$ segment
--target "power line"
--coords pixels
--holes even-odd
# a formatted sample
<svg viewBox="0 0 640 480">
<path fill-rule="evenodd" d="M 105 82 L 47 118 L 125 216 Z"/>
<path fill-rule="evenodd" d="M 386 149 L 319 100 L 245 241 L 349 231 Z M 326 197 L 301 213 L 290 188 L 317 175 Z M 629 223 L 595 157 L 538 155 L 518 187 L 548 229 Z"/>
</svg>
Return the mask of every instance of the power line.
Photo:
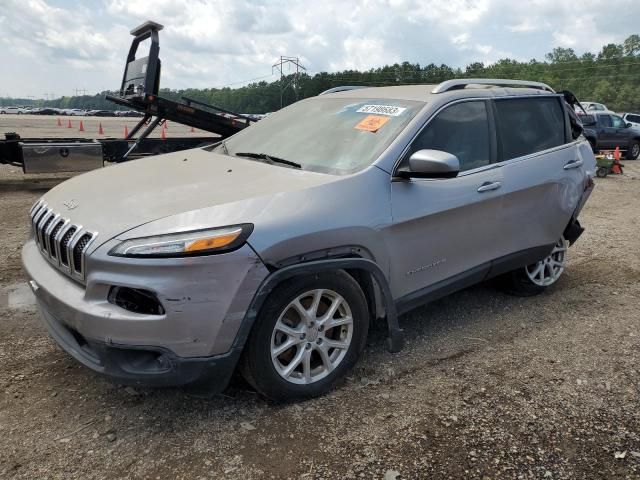
<svg viewBox="0 0 640 480">
<path fill-rule="evenodd" d="M 280 56 L 280 61 L 272 66 L 272 75 L 274 70 L 274 69 L 280 73 L 280 108 L 283 108 L 283 93 L 288 87 L 292 87 L 297 102 L 298 98 L 298 94 L 297 89 L 300 70 L 304 70 L 306 73 L 306 68 L 300 64 L 299 57 Z M 286 85 L 284 83 L 284 67 L 286 64 L 289 68 L 290 73 L 293 67 L 295 67 L 295 73 Z"/>
<path fill-rule="evenodd" d="M 271 74 L 263 76 L 245 80 L 234 82 L 219 86 L 213 88 L 217 88 L 221 89 L 229 86 L 241 84 L 250 82 L 260 80 L 274 76 L 274 75 L 273 71 Z"/>
</svg>

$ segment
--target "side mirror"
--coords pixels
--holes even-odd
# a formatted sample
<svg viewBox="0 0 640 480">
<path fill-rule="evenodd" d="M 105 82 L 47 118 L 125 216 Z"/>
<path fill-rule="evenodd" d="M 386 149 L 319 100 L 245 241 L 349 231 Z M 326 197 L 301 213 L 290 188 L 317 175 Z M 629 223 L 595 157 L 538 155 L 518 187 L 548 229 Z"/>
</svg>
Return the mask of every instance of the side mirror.
<svg viewBox="0 0 640 480">
<path fill-rule="evenodd" d="M 626 128 L 628 128 L 632 127 L 632 124 L 627 122 L 626 124 Z"/>
<path fill-rule="evenodd" d="M 427 149 L 415 151 L 410 157 L 407 165 L 398 170 L 398 176 L 405 178 L 451 178 L 456 177 L 460 170 L 460 163 L 458 158 L 454 155 L 443 151 Z"/>
</svg>

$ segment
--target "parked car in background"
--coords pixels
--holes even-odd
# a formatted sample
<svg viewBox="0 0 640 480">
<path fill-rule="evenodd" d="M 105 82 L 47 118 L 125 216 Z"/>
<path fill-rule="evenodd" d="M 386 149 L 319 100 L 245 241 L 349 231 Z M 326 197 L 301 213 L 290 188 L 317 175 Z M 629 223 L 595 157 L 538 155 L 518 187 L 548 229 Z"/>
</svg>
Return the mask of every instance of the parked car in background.
<svg viewBox="0 0 640 480">
<path fill-rule="evenodd" d="M 48 107 L 44 107 L 46 108 L 39 108 L 33 111 L 32 113 L 38 115 L 62 115 L 61 111 L 59 109 Z"/>
<path fill-rule="evenodd" d="M 115 112 L 115 116 L 124 117 L 143 117 L 144 115 L 143 113 L 133 110 L 116 110 Z"/>
<path fill-rule="evenodd" d="M 605 150 L 612 150 L 618 147 L 626 154 L 626 158 L 630 160 L 636 160 L 640 154 L 640 130 L 633 128 L 632 124 L 627 122 L 619 115 L 607 112 L 598 111 L 586 115 L 579 113 L 578 115 L 584 127 L 584 135 L 591 145 L 594 152 Z"/>
<path fill-rule="evenodd" d="M 632 127 L 637 129 L 640 128 L 640 114 L 636 113 L 625 113 L 621 114 L 622 117 L 625 122 L 631 124 Z"/>
<path fill-rule="evenodd" d="M 112 117 L 116 116 L 115 111 L 109 110 L 92 110 L 87 113 L 87 115 L 92 116 L 108 117 Z"/>
<path fill-rule="evenodd" d="M 265 116 L 264 114 L 248 114 L 244 113 L 239 115 L 249 119 L 250 120 L 256 122 L 266 117 Z"/>
<path fill-rule="evenodd" d="M 23 114 L 28 112 L 22 107 L 12 106 L 11 106 L 4 106 L 0 107 L 0 114 Z"/>
<path fill-rule="evenodd" d="M 82 109 L 65 109 L 66 114 L 70 116 L 85 116 L 87 115 L 87 111 Z"/>
<path fill-rule="evenodd" d="M 584 110 L 588 113 L 595 112 L 602 112 L 615 113 L 608 109 L 604 104 L 595 102 L 580 102 L 580 104 Z M 576 107 L 576 112 L 582 112 L 582 110 Z"/>
<path fill-rule="evenodd" d="M 449 81 L 441 84 L 369 88 L 326 94 L 296 102 L 215 145 L 121 164 L 75 177 L 51 189 L 31 208 L 32 235 L 23 248 L 22 259 L 45 326 L 61 347 L 86 366 L 121 382 L 162 386 L 192 384 L 218 392 L 225 387 L 236 367 L 261 394 L 280 402 L 322 395 L 347 375 L 364 349 L 371 321 L 386 318 L 390 350 L 399 351 L 403 341 L 396 314 L 496 276 L 510 293 L 530 296 L 543 292 L 557 283 L 566 267 L 568 249 L 584 231 L 577 218 L 592 190 L 596 161 L 576 119 L 568 114 L 564 96 L 537 82 L 474 79 Z M 474 88 L 480 82 L 496 88 Z"/>
</svg>

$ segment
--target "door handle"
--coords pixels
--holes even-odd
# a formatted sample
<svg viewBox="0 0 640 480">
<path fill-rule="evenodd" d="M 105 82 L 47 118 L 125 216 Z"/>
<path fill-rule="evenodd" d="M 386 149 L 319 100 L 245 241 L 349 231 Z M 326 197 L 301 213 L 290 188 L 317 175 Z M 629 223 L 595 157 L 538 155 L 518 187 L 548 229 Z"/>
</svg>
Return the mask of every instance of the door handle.
<svg viewBox="0 0 640 480">
<path fill-rule="evenodd" d="M 565 170 L 567 170 L 580 167 L 583 163 L 583 161 L 581 160 L 572 160 L 565 164 L 563 168 Z"/>
<path fill-rule="evenodd" d="M 497 181 L 495 182 L 485 182 L 476 190 L 480 193 L 499 189 L 501 186 L 501 182 Z"/>
</svg>

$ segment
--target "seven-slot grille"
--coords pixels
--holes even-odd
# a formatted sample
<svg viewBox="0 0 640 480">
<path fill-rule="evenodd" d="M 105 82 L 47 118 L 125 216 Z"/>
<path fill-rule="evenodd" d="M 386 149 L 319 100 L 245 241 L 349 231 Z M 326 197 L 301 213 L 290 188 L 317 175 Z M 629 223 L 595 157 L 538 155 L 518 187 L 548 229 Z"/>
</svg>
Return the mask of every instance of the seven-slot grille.
<svg viewBox="0 0 640 480">
<path fill-rule="evenodd" d="M 73 224 L 67 219 L 56 213 L 43 202 L 39 201 L 32 207 L 30 215 L 34 236 L 42 255 L 61 271 L 80 281 L 84 281 L 85 273 L 85 251 L 98 234 L 86 230 L 80 225 Z"/>
</svg>

